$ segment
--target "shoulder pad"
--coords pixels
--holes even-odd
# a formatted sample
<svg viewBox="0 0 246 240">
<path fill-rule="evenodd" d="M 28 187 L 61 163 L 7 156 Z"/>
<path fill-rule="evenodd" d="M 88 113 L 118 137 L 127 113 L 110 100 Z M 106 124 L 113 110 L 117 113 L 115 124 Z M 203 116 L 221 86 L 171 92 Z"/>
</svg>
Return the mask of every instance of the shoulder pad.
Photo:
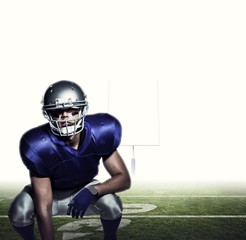
<svg viewBox="0 0 246 240">
<path fill-rule="evenodd" d="M 100 113 L 102 114 L 87 115 L 85 118 L 85 122 L 89 123 L 91 133 L 94 143 L 96 152 L 102 154 L 109 154 L 115 150 L 120 144 L 122 132 L 122 130 L 120 122 L 113 116 L 109 114 L 105 113 Z"/>
<path fill-rule="evenodd" d="M 44 165 L 42 160 L 40 156 L 40 154 L 45 147 L 44 145 L 48 145 L 46 139 L 48 139 L 47 133 L 46 129 L 50 129 L 49 128 L 48 124 L 46 124 L 35 128 L 34 128 L 30 130 L 23 134 L 22 138 L 21 136 L 20 144 L 19 148 L 21 157 L 23 162 L 30 171 L 42 176 L 48 175 L 47 169 Z"/>
</svg>

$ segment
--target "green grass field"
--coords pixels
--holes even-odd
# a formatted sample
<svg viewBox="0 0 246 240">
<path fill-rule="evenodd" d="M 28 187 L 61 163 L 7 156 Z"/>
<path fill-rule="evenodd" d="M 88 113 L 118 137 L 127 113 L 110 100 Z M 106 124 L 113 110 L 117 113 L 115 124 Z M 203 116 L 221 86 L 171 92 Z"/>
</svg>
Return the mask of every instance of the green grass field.
<svg viewBox="0 0 246 240">
<path fill-rule="evenodd" d="M 122 223 L 121 227 L 118 232 L 118 239 L 126 240 L 130 239 L 153 240 L 161 239 L 176 240 L 215 240 L 219 239 L 227 240 L 246 239 L 246 184 L 234 184 L 230 183 L 224 184 L 181 183 L 177 184 L 163 183 L 162 185 L 153 184 L 133 183 L 132 189 L 119 194 L 124 204 L 124 209 Z M 59 216 L 54 218 L 57 239 L 69 240 L 70 239 L 102 239 L 102 234 L 101 225 L 98 216 L 76 219 L 66 216 Z M 0 187 L 0 239 L 5 239 L 9 240 L 20 239 L 12 230 L 7 218 L 7 211 L 11 200 L 16 193 L 21 190 L 21 187 L 7 187 L 3 183 Z"/>
</svg>

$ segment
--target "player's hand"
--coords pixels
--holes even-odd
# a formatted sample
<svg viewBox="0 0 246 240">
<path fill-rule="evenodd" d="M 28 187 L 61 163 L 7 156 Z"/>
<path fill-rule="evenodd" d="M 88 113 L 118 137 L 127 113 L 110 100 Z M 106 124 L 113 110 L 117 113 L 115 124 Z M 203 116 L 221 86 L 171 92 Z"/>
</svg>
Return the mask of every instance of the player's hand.
<svg viewBox="0 0 246 240">
<path fill-rule="evenodd" d="M 68 205 L 67 214 L 68 215 L 72 215 L 73 219 L 75 216 L 76 218 L 84 216 L 85 212 L 90 204 L 91 203 L 96 200 L 96 196 L 92 194 L 92 192 L 87 188 L 85 188 L 79 192 Z"/>
</svg>

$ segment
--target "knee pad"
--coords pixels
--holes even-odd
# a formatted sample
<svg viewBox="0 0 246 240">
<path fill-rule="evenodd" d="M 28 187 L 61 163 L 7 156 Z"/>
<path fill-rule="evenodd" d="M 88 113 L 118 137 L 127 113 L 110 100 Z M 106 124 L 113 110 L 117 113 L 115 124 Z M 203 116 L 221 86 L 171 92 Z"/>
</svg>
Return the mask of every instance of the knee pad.
<svg viewBox="0 0 246 240">
<path fill-rule="evenodd" d="M 121 199 L 115 194 L 107 194 L 98 199 L 96 203 L 95 202 L 96 207 L 100 209 L 101 211 L 101 218 L 105 220 L 114 220 L 119 218 L 122 214 L 122 208 L 123 210 Z"/>
<path fill-rule="evenodd" d="M 15 198 L 12 202 L 10 206 L 8 214 L 10 222 L 13 226 L 18 227 L 24 227 L 30 225 L 34 222 L 34 207 L 33 200 L 31 196 L 31 188 L 30 186 L 26 186 Z"/>
</svg>

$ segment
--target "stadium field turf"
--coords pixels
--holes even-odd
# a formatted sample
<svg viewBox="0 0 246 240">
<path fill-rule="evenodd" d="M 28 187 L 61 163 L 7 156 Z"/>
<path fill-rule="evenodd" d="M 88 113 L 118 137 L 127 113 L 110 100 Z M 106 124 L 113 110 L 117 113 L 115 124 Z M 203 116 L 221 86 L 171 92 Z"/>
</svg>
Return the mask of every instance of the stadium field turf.
<svg viewBox="0 0 246 240">
<path fill-rule="evenodd" d="M 120 193 L 124 208 L 122 221 L 118 234 L 118 239 L 126 240 L 130 239 L 143 240 L 157 240 L 161 239 L 174 240 L 238 240 L 246 239 L 246 184 L 232 183 L 226 183 L 220 184 L 216 183 L 164 183 L 160 184 L 152 183 L 147 184 L 138 182 L 134 183 L 130 190 Z M 53 218 L 56 231 L 56 238 L 64 240 L 81 239 L 102 239 L 102 230 L 99 218 L 98 216 L 87 217 L 80 219 L 74 219 L 68 216 L 57 216 Z M 9 204 L 18 191 L 23 187 L 10 185 L 0 184 L 0 239 L 6 239 L 11 240 L 20 239 L 12 229 L 8 221 L 7 214 Z"/>
</svg>

